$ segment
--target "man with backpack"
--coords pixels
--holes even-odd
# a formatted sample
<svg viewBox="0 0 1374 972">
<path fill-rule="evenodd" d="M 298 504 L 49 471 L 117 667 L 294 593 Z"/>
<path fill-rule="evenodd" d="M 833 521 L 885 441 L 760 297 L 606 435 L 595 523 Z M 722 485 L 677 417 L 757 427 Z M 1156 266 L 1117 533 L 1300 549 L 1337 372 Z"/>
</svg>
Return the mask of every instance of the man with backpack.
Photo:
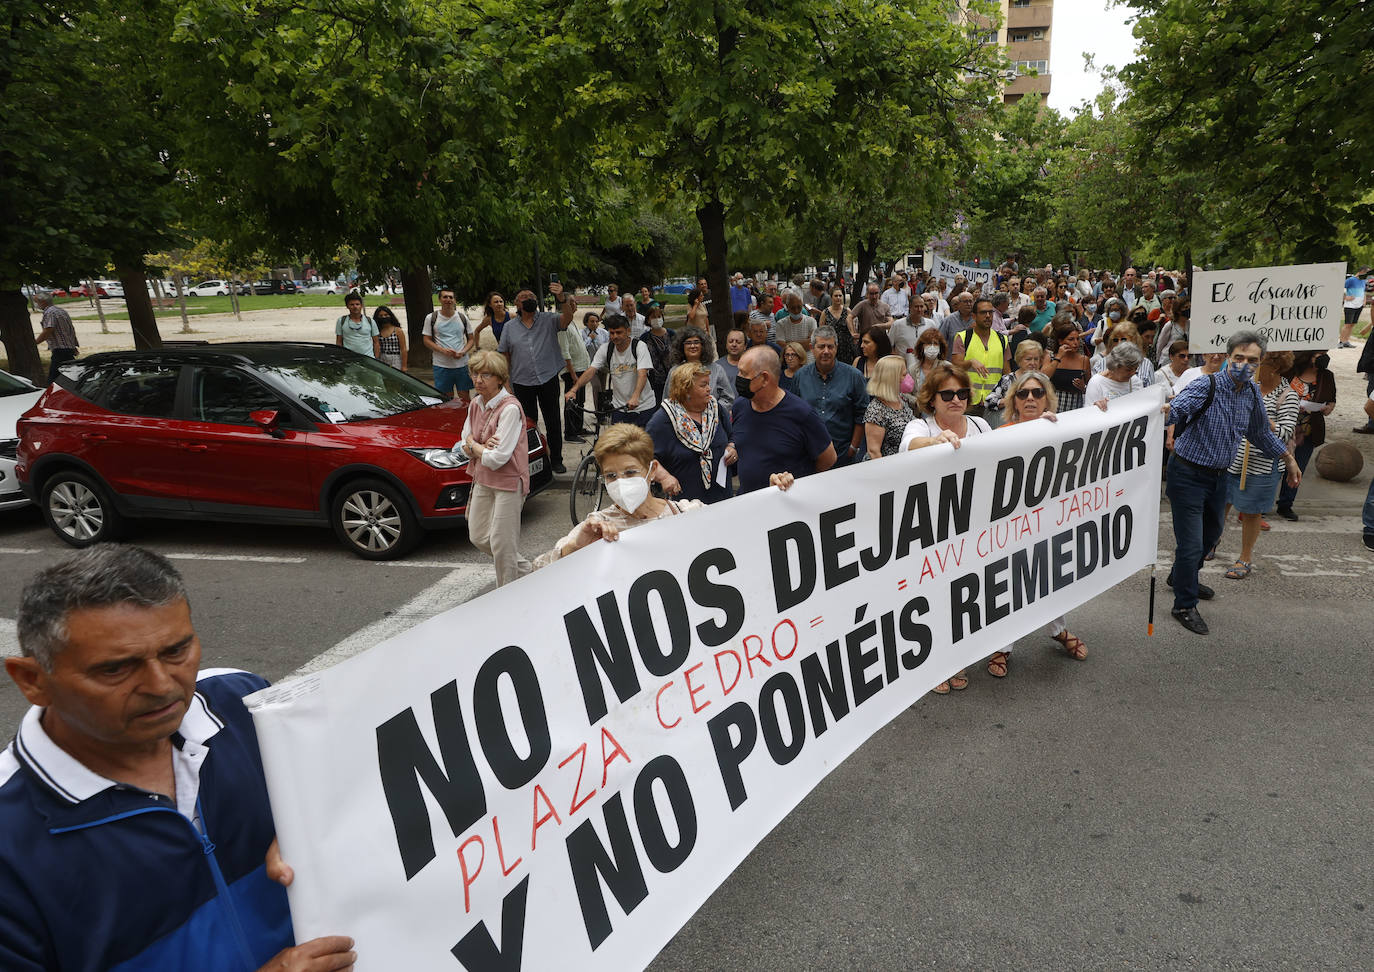
<svg viewBox="0 0 1374 972">
<path fill-rule="evenodd" d="M 1198 599 L 1210 600 L 1216 595 L 1212 588 L 1200 583 L 1197 577 L 1207 551 L 1214 547 L 1223 533 L 1227 495 L 1227 473 L 1243 437 L 1266 456 L 1284 462 L 1290 486 L 1298 486 L 1302 474 L 1293 454 L 1272 429 L 1264 404 L 1252 379 L 1265 351 L 1266 339 L 1257 332 L 1242 329 L 1229 336 L 1226 366 L 1221 372 L 1200 377 L 1183 387 L 1165 408 L 1173 425 L 1173 456 L 1167 467 L 1166 494 L 1169 498 L 1176 544 L 1174 564 L 1166 583 L 1174 589 L 1173 617 L 1193 633 L 1207 635 L 1209 628 L 1197 609 Z"/>
<path fill-rule="evenodd" d="M 582 387 L 594 379 L 598 373 L 608 374 L 612 401 L 612 423 L 626 422 L 644 427 L 658 403 L 648 381 L 653 364 L 648 349 L 642 339 L 630 337 L 630 324 L 624 315 L 613 315 L 604 321 L 609 337 L 609 342 L 597 349 L 590 366 L 564 395 L 565 401 L 571 401 Z"/>
<path fill-rule="evenodd" d="M 991 298 L 979 297 L 974 303 L 973 326 L 958 333 L 955 337 L 951 357 L 952 363 L 968 371 L 972 396 L 966 414 L 985 416 L 985 399 L 1010 369 L 1010 357 L 1007 338 L 993 329 L 994 306 Z"/>
<path fill-rule="evenodd" d="M 434 385 L 445 399 L 458 397 L 465 403 L 469 401 L 469 392 L 474 387 L 467 365 L 471 343 L 472 331 L 469 321 L 457 306 L 455 291 L 445 286 L 439 291 L 440 309 L 426 317 L 422 329 L 423 343 L 431 350 Z"/>
<path fill-rule="evenodd" d="M 345 298 L 346 314 L 339 317 L 336 321 L 336 344 L 356 353 L 375 358 L 380 358 L 380 332 L 374 320 L 363 313 L 363 300 L 358 292 L 352 291 Z"/>
</svg>

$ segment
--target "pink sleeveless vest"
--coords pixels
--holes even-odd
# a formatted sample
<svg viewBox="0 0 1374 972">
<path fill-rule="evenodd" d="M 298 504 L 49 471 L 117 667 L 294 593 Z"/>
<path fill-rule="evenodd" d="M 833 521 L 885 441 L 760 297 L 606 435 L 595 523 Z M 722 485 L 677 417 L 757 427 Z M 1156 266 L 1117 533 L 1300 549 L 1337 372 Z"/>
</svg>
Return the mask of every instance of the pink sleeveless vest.
<svg viewBox="0 0 1374 972">
<path fill-rule="evenodd" d="M 518 491 L 524 496 L 530 492 L 528 441 L 524 423 L 524 413 L 519 401 L 509 392 L 493 410 L 474 398 L 469 406 L 473 440 L 484 444 L 497 430 L 500 415 L 503 410 L 513 408 L 521 415 L 520 438 L 509 461 L 496 469 L 487 468 L 480 460 L 469 463 L 468 469 L 473 481 L 497 490 Z"/>
</svg>

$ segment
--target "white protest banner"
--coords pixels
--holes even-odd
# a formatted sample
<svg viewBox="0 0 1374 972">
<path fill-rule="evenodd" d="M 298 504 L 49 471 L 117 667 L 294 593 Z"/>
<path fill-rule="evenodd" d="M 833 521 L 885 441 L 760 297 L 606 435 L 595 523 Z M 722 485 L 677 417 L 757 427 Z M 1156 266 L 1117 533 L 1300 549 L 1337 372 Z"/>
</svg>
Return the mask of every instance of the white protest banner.
<svg viewBox="0 0 1374 972">
<path fill-rule="evenodd" d="M 662 520 L 586 548 L 535 574 L 455 608 L 347 662 L 250 696 L 283 856 L 295 869 L 290 901 L 297 940 L 340 933 L 355 937 L 359 970 L 642 969 L 768 832 L 834 767 L 935 684 L 1155 562 L 1163 431 L 1158 388 L 1114 400 L 1106 413 L 1091 407 L 964 440 L 865 463 Z"/>
<path fill-rule="evenodd" d="M 1297 350 L 1336 347 L 1341 322 L 1345 263 L 1317 264 L 1194 272 L 1192 284 L 1191 320 L 1189 332 L 1190 349 L 1195 352 L 1224 351 L 1228 337 L 1239 329 L 1255 330 L 1266 337 L 1268 350 Z"/>
<path fill-rule="evenodd" d="M 996 286 L 996 270 L 989 268 L 983 268 L 964 265 L 949 260 L 939 253 L 934 253 L 929 272 L 932 278 L 944 277 L 951 284 L 955 277 L 962 275 L 968 282 L 971 289 L 980 289 L 984 292 L 990 292 Z"/>
</svg>

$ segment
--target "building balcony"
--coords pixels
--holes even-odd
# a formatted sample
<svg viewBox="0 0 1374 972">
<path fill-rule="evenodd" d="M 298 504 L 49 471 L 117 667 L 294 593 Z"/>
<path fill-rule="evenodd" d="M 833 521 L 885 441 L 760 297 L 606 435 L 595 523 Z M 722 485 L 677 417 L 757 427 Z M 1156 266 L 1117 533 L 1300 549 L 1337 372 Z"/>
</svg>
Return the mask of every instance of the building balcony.
<svg viewBox="0 0 1374 972">
<path fill-rule="evenodd" d="M 1036 3 L 1028 7 L 1009 7 L 1005 26 L 1009 29 L 1026 28 L 1047 28 L 1051 26 L 1053 6 L 1052 2 Z"/>
<path fill-rule="evenodd" d="M 1023 41 L 1006 44 L 1004 52 L 1009 60 L 1016 61 L 1048 60 L 1050 56 L 1051 42 L 1047 39 L 1038 41 Z"/>
<path fill-rule="evenodd" d="M 1023 75 L 1006 84 L 1003 89 L 1004 95 L 1017 96 L 1032 93 L 1037 93 L 1043 96 L 1049 94 L 1051 87 L 1051 75 L 1047 73 L 1042 73 L 1037 76 Z"/>
</svg>

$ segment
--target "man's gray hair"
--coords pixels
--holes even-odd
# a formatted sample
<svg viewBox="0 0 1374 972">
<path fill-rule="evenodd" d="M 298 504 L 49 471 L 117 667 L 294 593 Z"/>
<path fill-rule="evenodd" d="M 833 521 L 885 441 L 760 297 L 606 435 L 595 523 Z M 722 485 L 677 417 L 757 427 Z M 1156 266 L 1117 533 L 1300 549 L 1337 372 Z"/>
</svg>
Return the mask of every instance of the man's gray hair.
<svg viewBox="0 0 1374 972">
<path fill-rule="evenodd" d="M 1009 305 L 1009 296 L 1007 292 L 1003 291 L 996 291 L 990 296 L 995 307 L 1005 307 Z"/>
<path fill-rule="evenodd" d="M 1267 349 L 1267 339 L 1257 331 L 1247 329 L 1243 329 L 1233 333 L 1228 339 L 1226 349 L 1227 356 L 1231 354 L 1237 347 L 1253 344 L 1257 344 L 1262 355 Z"/>
<path fill-rule="evenodd" d="M 45 671 L 52 672 L 56 655 L 66 647 L 68 618 L 74 611 L 127 604 L 147 608 L 165 606 L 187 598 L 183 577 L 165 558 L 139 547 L 114 544 L 97 544 L 62 562 L 41 571 L 31 579 L 22 592 L 16 624 L 22 655 L 36 659 Z"/>
<path fill-rule="evenodd" d="M 774 349 L 766 345 L 757 345 L 748 349 L 741 358 L 741 365 L 746 359 L 757 365 L 759 371 L 765 371 L 771 374 L 776 382 L 780 378 L 782 371 L 781 359 Z"/>
<path fill-rule="evenodd" d="M 1123 341 L 1116 344 L 1106 356 L 1105 365 L 1108 370 L 1125 367 L 1137 368 L 1143 357 L 1141 350 L 1133 343 Z"/>
<path fill-rule="evenodd" d="M 52 304 L 54 300 L 52 292 L 47 290 L 37 290 L 31 293 L 32 300 L 36 303 Z"/>
<path fill-rule="evenodd" d="M 823 340 L 827 340 L 837 343 L 837 333 L 833 326 L 827 325 L 817 327 L 813 332 L 811 340 L 813 345 L 816 341 Z"/>
</svg>

